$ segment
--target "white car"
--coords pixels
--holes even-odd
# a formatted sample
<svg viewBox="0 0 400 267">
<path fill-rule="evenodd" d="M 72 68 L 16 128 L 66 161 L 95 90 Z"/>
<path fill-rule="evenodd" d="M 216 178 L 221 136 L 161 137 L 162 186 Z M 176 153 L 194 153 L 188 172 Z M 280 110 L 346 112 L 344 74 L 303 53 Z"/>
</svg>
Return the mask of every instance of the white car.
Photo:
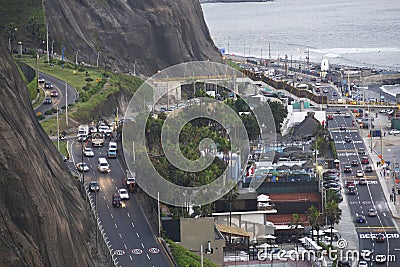
<svg viewBox="0 0 400 267">
<path fill-rule="evenodd" d="M 345 117 L 348 118 L 352 115 L 349 113 L 345 113 Z"/>
<path fill-rule="evenodd" d="M 86 157 L 94 157 L 94 153 L 92 149 L 88 147 L 85 147 L 83 152 Z"/>
<path fill-rule="evenodd" d="M 391 129 L 389 132 L 390 135 L 395 135 L 400 133 L 400 130 L 395 129 Z"/>
<path fill-rule="evenodd" d="M 364 172 L 361 170 L 357 170 L 356 177 L 364 177 Z"/>
<path fill-rule="evenodd" d="M 78 171 L 83 172 L 88 172 L 89 170 L 89 166 L 84 162 L 80 162 L 76 164 L 76 166 L 78 170 Z"/>
<path fill-rule="evenodd" d="M 366 261 L 360 261 L 358 265 L 358 267 L 368 267 L 368 265 Z"/>
<path fill-rule="evenodd" d="M 118 194 L 120 195 L 121 200 L 128 199 L 129 199 L 129 194 L 127 190 L 122 188 L 118 190 Z"/>
<path fill-rule="evenodd" d="M 115 142 L 109 142 L 109 149 L 113 149 L 117 151 L 118 150 L 117 143 Z"/>
</svg>

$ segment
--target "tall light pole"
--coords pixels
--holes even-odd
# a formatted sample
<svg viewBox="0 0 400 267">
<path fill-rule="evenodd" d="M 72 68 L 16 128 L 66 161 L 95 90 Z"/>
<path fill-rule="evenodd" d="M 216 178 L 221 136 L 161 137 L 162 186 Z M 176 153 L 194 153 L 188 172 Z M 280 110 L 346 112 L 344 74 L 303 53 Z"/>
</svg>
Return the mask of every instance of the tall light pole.
<svg viewBox="0 0 400 267">
<path fill-rule="evenodd" d="M 48 29 L 48 25 L 46 22 L 46 46 L 47 58 L 48 64 L 50 64 L 50 60 L 49 49 L 49 36 Z"/>
<path fill-rule="evenodd" d="M 134 63 L 133 75 L 136 76 L 136 66 L 137 62 L 135 60 Z"/>
<path fill-rule="evenodd" d="M 97 69 L 99 65 L 99 56 L 101 53 L 99 50 L 97 53 L 96 66 Z"/>
<path fill-rule="evenodd" d="M 78 50 L 80 49 L 76 50 L 75 61 L 75 65 L 78 65 L 78 54 L 80 50 Z"/>
<path fill-rule="evenodd" d="M 66 100 L 65 104 L 66 120 L 66 124 L 68 127 L 68 92 L 67 83 L 65 83 L 65 92 Z"/>
</svg>

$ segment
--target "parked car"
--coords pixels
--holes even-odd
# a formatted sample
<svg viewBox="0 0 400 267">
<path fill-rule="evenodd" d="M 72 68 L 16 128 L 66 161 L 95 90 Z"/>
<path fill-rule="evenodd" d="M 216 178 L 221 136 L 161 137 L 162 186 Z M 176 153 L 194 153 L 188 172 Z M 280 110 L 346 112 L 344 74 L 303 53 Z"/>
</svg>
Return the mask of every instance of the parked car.
<svg viewBox="0 0 400 267">
<path fill-rule="evenodd" d="M 368 216 L 373 217 L 377 216 L 377 212 L 374 208 L 370 208 L 368 211 Z"/>
<path fill-rule="evenodd" d="M 92 157 L 94 156 L 94 152 L 91 148 L 87 147 L 85 147 L 83 152 L 86 157 Z"/>
<path fill-rule="evenodd" d="M 120 195 L 121 200 L 126 200 L 124 199 L 128 200 L 129 198 L 129 194 L 127 190 L 123 188 L 122 188 L 118 190 L 118 194 Z"/>
<path fill-rule="evenodd" d="M 51 82 L 45 82 L 44 87 L 45 85 L 45 89 L 52 89 L 53 88 L 53 84 L 52 86 Z"/>
<path fill-rule="evenodd" d="M 358 160 L 355 159 L 351 161 L 351 166 L 358 166 L 359 164 Z"/>
<path fill-rule="evenodd" d="M 98 181 L 91 181 L 89 185 L 89 190 L 94 192 L 95 191 L 99 191 L 100 188 L 97 182 Z"/>
<path fill-rule="evenodd" d="M 360 214 L 361 215 L 357 215 L 356 220 L 357 223 L 365 223 L 366 221 L 366 220 L 365 216 Z"/>
<path fill-rule="evenodd" d="M 52 104 L 52 99 L 50 97 L 46 97 L 44 100 L 44 104 Z"/>
<path fill-rule="evenodd" d="M 51 97 L 58 97 L 59 95 L 57 91 L 55 90 L 53 90 L 50 94 Z"/>
<path fill-rule="evenodd" d="M 385 240 L 385 235 L 382 233 L 378 233 L 376 236 L 376 242 L 384 242 Z"/>
<path fill-rule="evenodd" d="M 395 129 L 391 129 L 388 133 L 391 135 L 396 135 L 400 133 L 400 130 Z"/>
<path fill-rule="evenodd" d="M 78 171 L 83 172 L 88 172 L 89 170 L 89 166 L 84 162 L 80 162 L 76 164 L 76 166 L 78 170 Z"/>
<path fill-rule="evenodd" d="M 373 170 L 371 165 L 367 165 L 369 166 L 366 166 L 364 170 L 365 170 L 365 172 L 371 173 Z"/>
</svg>

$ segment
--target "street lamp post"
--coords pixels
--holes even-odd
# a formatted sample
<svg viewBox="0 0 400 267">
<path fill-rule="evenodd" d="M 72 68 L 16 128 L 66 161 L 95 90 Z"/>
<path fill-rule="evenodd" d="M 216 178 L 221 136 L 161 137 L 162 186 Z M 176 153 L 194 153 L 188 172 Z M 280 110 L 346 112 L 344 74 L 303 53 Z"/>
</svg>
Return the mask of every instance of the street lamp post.
<svg viewBox="0 0 400 267">
<path fill-rule="evenodd" d="M 96 66 L 96 68 L 98 68 L 99 62 L 99 56 L 101 53 L 99 50 L 97 53 Z"/>
<path fill-rule="evenodd" d="M 78 54 L 80 50 L 78 50 L 80 49 L 76 50 L 75 61 L 75 65 L 78 65 Z"/>
</svg>

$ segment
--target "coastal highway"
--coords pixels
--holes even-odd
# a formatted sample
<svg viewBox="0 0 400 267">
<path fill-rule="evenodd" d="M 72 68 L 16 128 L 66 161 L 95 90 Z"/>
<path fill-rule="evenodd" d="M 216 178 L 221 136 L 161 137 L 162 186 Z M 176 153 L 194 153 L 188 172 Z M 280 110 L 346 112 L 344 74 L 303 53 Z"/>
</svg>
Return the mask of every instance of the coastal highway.
<svg viewBox="0 0 400 267">
<path fill-rule="evenodd" d="M 362 138 L 357 127 L 357 124 L 353 125 L 352 121 L 355 120 L 352 113 L 350 117 L 345 116 L 346 113 L 350 113 L 350 109 L 336 109 L 328 108 L 327 113 L 333 115 L 333 119 L 327 121 L 330 134 L 334 140 L 340 163 L 342 185 L 346 200 L 351 212 L 352 218 L 355 224 L 357 233 L 359 240 L 359 250 L 371 250 L 371 260 L 367 261 L 369 266 L 397 266 L 400 259 L 400 236 L 387 204 L 385 196 L 375 171 L 375 167 L 368 155 L 364 155 L 358 153 L 358 148 L 363 148 L 367 151 Z M 346 180 L 358 180 L 355 176 L 357 170 L 363 170 L 367 181 L 367 185 L 356 184 L 356 195 L 348 195 L 344 184 Z M 357 160 L 358 166 L 352 166 L 352 174 L 346 174 L 342 172 L 344 166 L 350 165 L 353 160 Z M 366 219 L 366 223 L 356 223 L 357 214 L 365 215 Z M 386 238 L 384 242 L 377 242 L 375 238 L 377 233 L 383 233 Z M 376 217 L 368 217 L 368 210 L 371 208 L 375 208 L 378 213 Z M 365 173 L 365 167 L 370 164 L 373 169 L 373 173 Z M 361 159 L 365 156 L 369 157 L 369 164 L 361 164 Z M 346 142 L 346 136 L 351 138 L 351 142 Z M 333 95 L 330 91 L 327 95 Z"/>
<path fill-rule="evenodd" d="M 51 82 L 54 88 L 50 89 L 45 89 L 46 93 L 46 95 L 51 93 L 50 92 L 54 90 L 58 91 L 59 95 L 58 97 L 54 97 L 52 98 L 53 102 L 52 104 L 45 104 L 43 103 L 35 109 L 35 113 L 40 112 L 43 114 L 46 110 L 48 110 L 52 108 L 56 108 L 57 104 L 60 108 L 63 106 L 65 106 L 66 102 L 66 97 L 68 97 L 67 102 L 68 104 L 72 104 L 76 102 L 77 96 L 77 92 L 75 88 L 68 84 L 67 85 L 67 95 L 66 92 L 65 82 L 44 73 L 39 72 L 39 76 L 43 78 L 44 78 L 46 82 Z"/>
<path fill-rule="evenodd" d="M 164 267 L 171 266 L 170 261 L 153 234 L 144 214 L 133 193 L 130 193 L 130 200 L 124 200 L 125 208 L 114 208 L 112 205 L 112 195 L 117 192 L 117 188 L 126 188 L 123 179 L 126 176 L 125 171 L 117 159 L 107 159 L 112 172 L 106 174 L 98 172 L 97 167 L 97 158 L 102 157 L 107 158 L 108 141 L 106 141 L 103 147 L 93 149 L 95 157 L 84 157 L 84 161 L 88 164 L 90 168 L 89 172 L 85 172 L 84 178 L 86 186 L 92 181 L 97 181 L 100 186 L 100 191 L 96 193 L 91 192 L 96 199 L 96 206 L 101 223 L 113 250 L 114 257 L 118 263 L 117 266 L 145 266 Z M 82 143 L 73 140 L 70 144 L 70 152 L 74 163 L 81 162 L 82 158 Z M 84 144 L 91 147 L 91 142 Z M 123 149 L 119 147 L 118 154 Z"/>
</svg>

